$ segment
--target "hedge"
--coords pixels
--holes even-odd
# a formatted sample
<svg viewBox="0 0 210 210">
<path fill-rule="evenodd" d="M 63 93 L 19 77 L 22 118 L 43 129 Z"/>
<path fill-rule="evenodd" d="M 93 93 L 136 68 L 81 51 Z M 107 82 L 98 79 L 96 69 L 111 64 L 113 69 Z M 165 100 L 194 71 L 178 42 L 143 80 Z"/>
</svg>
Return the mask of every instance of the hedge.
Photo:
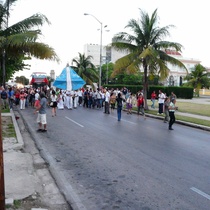
<svg viewBox="0 0 210 210">
<path fill-rule="evenodd" d="M 159 90 L 160 90 L 168 96 L 172 95 L 171 94 L 171 92 L 174 92 L 176 94 L 177 98 L 190 99 L 194 98 L 193 97 L 193 88 L 189 87 L 185 87 L 169 86 L 158 86 L 150 85 L 148 88 L 147 94 L 147 98 L 149 99 L 151 95 L 152 92 L 155 91 L 157 95 Z M 139 91 L 143 89 L 143 86 L 141 85 L 132 85 L 114 84 L 106 85 L 106 87 L 110 89 L 112 88 L 117 89 L 121 89 L 124 87 L 125 87 L 131 91 L 131 92 L 135 94 Z"/>
</svg>

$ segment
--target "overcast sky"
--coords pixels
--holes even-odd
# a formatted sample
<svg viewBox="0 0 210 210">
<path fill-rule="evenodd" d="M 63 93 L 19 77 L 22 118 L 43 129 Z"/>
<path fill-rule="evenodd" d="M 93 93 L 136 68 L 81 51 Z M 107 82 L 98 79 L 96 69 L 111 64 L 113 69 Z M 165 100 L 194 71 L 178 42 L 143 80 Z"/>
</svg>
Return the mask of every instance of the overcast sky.
<svg viewBox="0 0 210 210">
<path fill-rule="evenodd" d="M 49 74 L 52 69 L 56 71 L 56 75 L 59 75 L 68 61 L 70 64 L 72 59 L 78 56 L 78 52 L 83 53 L 84 44 L 91 43 L 100 44 L 100 24 L 91 16 L 85 16 L 84 13 L 88 13 L 93 15 L 109 29 L 109 32 L 103 30 L 103 45 L 110 43 L 113 36 L 119 32 L 125 31 L 125 27 L 130 19 L 136 19 L 140 18 L 139 8 L 151 15 L 153 11 L 157 8 L 158 12 L 160 27 L 168 25 L 173 25 L 176 27 L 170 30 L 171 37 L 168 37 L 164 40 L 175 41 L 183 45 L 184 48 L 182 53 L 183 57 L 199 59 L 205 67 L 210 67 L 210 62 L 208 50 L 210 49 L 210 41 L 209 43 L 210 34 L 209 23 L 210 17 L 208 1 L 204 0 L 196 1 L 188 1 L 178 0 L 174 1 L 162 0 L 109 0 L 105 1 L 97 0 L 78 0 L 74 1 L 70 0 L 20 0 L 12 7 L 11 16 L 9 22 L 10 25 L 36 13 L 41 13 L 47 16 L 51 23 L 51 26 L 45 25 L 42 29 L 44 36 L 42 41 L 53 47 L 60 58 L 62 62 L 58 64 L 54 62 L 38 61 L 31 62 L 31 71 L 21 72 L 17 76 L 25 75 L 30 79 L 30 74 L 34 71 L 45 71 Z"/>
</svg>

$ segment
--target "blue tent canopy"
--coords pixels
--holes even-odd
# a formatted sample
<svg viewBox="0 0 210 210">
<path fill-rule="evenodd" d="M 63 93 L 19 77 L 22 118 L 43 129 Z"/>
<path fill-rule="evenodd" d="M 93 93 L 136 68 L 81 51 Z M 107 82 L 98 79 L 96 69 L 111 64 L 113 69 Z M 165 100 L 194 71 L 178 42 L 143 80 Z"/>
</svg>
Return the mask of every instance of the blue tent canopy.
<svg viewBox="0 0 210 210">
<path fill-rule="evenodd" d="M 53 86 L 54 86 L 61 89 L 65 90 L 69 90 L 69 91 L 73 90 L 77 90 L 85 85 L 86 83 L 71 67 L 67 66 L 68 67 L 65 67 L 61 73 L 56 79 L 53 84 Z"/>
</svg>

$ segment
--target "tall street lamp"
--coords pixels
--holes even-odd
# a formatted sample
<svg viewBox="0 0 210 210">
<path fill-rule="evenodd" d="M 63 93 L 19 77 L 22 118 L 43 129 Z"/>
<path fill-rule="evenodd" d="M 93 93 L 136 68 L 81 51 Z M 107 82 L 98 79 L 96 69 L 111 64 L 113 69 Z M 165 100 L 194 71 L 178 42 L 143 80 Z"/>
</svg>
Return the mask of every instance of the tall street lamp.
<svg viewBox="0 0 210 210">
<path fill-rule="evenodd" d="M 89 15 L 96 19 L 100 24 L 101 28 L 100 32 L 101 30 L 100 37 L 100 62 L 99 77 L 99 88 L 101 88 L 101 79 L 102 65 L 102 33 L 103 23 L 97 19 L 94 15 L 86 13 L 83 14 L 85 15 Z"/>
</svg>

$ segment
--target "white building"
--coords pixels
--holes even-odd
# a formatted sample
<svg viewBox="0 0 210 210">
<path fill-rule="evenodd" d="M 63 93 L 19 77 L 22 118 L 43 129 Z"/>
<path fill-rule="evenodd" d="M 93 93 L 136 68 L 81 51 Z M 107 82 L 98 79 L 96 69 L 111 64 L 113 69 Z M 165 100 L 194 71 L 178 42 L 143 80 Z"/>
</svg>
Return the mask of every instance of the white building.
<svg viewBox="0 0 210 210">
<path fill-rule="evenodd" d="M 126 53 L 119 52 L 112 48 L 106 46 L 102 46 L 102 63 L 105 64 L 106 62 L 110 62 L 114 63 L 120 58 L 126 55 Z M 100 45 L 96 44 L 87 44 L 85 45 L 84 46 L 84 52 L 85 56 L 88 56 L 90 55 L 94 58 L 90 61 L 96 66 L 99 66 L 100 64 Z"/>
<path fill-rule="evenodd" d="M 169 67 L 170 71 L 168 78 L 164 81 L 164 85 L 169 86 L 178 86 L 182 85 L 184 78 L 187 74 L 187 71 L 184 69 L 177 66 L 173 66 L 170 64 L 168 64 L 168 69 Z M 188 73 L 190 73 L 196 64 L 200 64 L 202 62 L 198 59 L 192 58 L 188 58 L 184 57 L 179 53 L 175 51 L 171 51 L 169 49 L 166 53 L 180 61 L 184 64 L 188 71 Z"/>
<path fill-rule="evenodd" d="M 187 70 L 180 68 L 176 66 L 172 66 L 171 64 L 168 64 L 168 68 L 170 69 L 169 76 L 163 81 L 161 82 L 166 86 L 180 86 L 183 82 L 184 78 L 187 74 Z M 116 51 L 115 49 L 106 47 L 107 46 L 103 46 L 102 48 L 102 52 L 103 64 L 107 62 L 110 62 L 114 63 L 120 58 L 126 55 L 126 53 Z M 175 51 L 168 50 L 166 53 L 182 62 L 188 70 L 188 73 L 190 73 L 192 69 L 196 64 L 200 64 L 202 62 L 198 59 L 190 58 L 186 58 L 184 57 L 179 53 Z M 94 44 L 87 44 L 84 46 L 84 50 L 85 56 L 91 55 L 93 57 L 92 62 L 95 66 L 99 66 L 100 64 L 100 45 Z"/>
</svg>

